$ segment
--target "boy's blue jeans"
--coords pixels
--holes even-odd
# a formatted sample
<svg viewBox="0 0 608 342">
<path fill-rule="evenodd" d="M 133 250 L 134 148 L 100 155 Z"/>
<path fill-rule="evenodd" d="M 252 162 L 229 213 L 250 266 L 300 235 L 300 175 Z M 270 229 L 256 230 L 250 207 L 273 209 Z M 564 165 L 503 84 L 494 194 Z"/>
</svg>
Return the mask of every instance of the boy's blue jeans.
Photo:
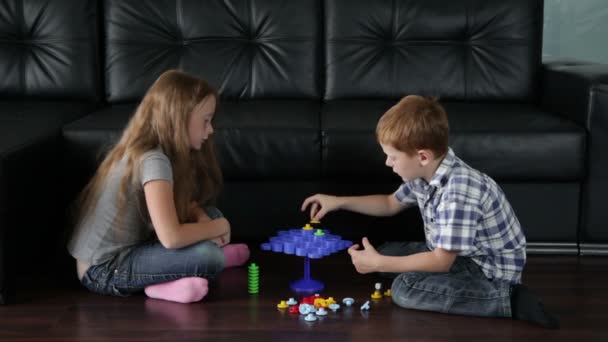
<svg viewBox="0 0 608 342">
<path fill-rule="evenodd" d="M 153 241 L 129 248 L 119 253 L 113 258 L 101 264 L 91 266 L 83 276 L 81 282 L 86 288 L 93 292 L 107 295 L 126 296 L 141 291 L 147 286 L 171 281 L 186 277 L 203 277 L 209 279 L 215 277 L 224 268 L 224 254 L 222 249 L 212 242 L 208 241 L 202 241 L 180 249 L 166 249 L 159 241 Z M 208 215 L 213 219 L 221 216 L 221 212 L 215 208 L 206 208 Z"/>
<path fill-rule="evenodd" d="M 511 317 L 511 304 L 510 300 L 511 284 L 507 281 L 487 279 L 479 267 L 469 258 L 458 256 L 455 260 L 448 273 L 408 272 L 399 274 L 389 273 L 384 275 L 395 276 L 391 287 L 393 301 L 398 305 L 405 308 L 465 315 L 493 317 Z M 394 256 L 402 256 L 429 251 L 424 242 L 388 242 L 378 248 L 379 254 Z"/>
</svg>

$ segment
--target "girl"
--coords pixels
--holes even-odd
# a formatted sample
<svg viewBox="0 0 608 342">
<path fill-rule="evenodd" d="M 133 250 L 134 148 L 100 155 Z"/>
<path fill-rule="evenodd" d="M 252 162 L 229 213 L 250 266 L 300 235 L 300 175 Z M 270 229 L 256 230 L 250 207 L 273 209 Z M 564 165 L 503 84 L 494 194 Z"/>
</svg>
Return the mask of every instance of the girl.
<svg viewBox="0 0 608 342">
<path fill-rule="evenodd" d="M 230 244 L 230 225 L 218 209 L 211 206 L 215 201 L 223 179 L 214 153 L 212 137 L 212 119 L 216 108 L 217 94 L 206 82 L 176 70 L 169 70 L 161 75 L 148 91 L 125 129 L 119 142 L 110 150 L 92 179 L 81 194 L 79 217 L 76 228 L 68 245 L 69 252 L 76 260 L 78 277 L 85 287 L 96 293 L 124 296 L 143 290 L 150 297 L 185 303 L 199 301 L 205 296 L 208 290 L 206 279 L 214 277 L 225 267 L 241 265 L 249 258 L 249 250 L 245 244 Z"/>
</svg>

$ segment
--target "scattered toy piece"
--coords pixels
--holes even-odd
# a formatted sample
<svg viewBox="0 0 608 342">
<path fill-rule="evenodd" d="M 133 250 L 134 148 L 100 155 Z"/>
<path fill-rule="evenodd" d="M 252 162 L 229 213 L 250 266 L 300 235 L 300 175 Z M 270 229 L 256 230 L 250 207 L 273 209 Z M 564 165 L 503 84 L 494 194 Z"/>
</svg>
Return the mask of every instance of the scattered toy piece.
<svg viewBox="0 0 608 342">
<path fill-rule="evenodd" d="M 340 305 L 335 303 L 333 303 L 328 306 L 330 310 L 334 311 L 334 312 L 338 310 L 340 307 Z"/>
<path fill-rule="evenodd" d="M 305 320 L 310 322 L 312 321 L 316 321 L 317 319 L 317 318 L 313 313 L 309 313 L 305 318 Z"/>
<path fill-rule="evenodd" d="M 299 306 L 299 310 L 300 314 L 305 315 L 310 313 L 314 310 L 314 306 L 307 304 L 302 304 Z"/>
<path fill-rule="evenodd" d="M 350 305 L 354 304 L 355 300 L 353 298 L 347 297 L 342 300 L 342 303 L 346 305 L 347 306 L 352 306 Z"/>
<path fill-rule="evenodd" d="M 251 263 L 248 267 L 248 293 L 251 294 L 257 294 L 259 291 L 259 268 L 255 263 Z"/>
</svg>

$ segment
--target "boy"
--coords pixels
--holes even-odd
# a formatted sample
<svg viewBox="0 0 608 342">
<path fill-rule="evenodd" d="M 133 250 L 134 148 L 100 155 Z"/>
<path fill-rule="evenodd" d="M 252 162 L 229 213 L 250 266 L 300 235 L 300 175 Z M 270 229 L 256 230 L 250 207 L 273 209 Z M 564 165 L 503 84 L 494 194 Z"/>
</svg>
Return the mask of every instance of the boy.
<svg viewBox="0 0 608 342">
<path fill-rule="evenodd" d="M 337 197 L 319 194 L 307 198 L 302 205 L 303 212 L 311 204 L 311 218 L 320 219 L 331 210 L 344 209 L 369 215 L 382 216 L 394 215 L 408 207 L 418 206 L 424 220 L 426 243 L 386 243 L 377 252 L 365 237 L 362 241 L 362 250 L 356 244 L 348 250 L 357 271 L 361 273 L 380 272 L 397 275 L 392 284 L 392 298 L 397 305 L 408 308 L 466 315 L 501 317 L 510 317 L 537 323 L 545 327 L 556 328 L 560 325 L 556 319 L 545 311 L 539 300 L 521 285 L 521 275 L 526 259 L 526 241 L 518 220 L 500 187 L 488 176 L 472 168 L 459 159 L 448 146 L 448 120 L 444 109 L 436 100 L 419 96 L 407 96 L 385 113 L 378 122 L 376 129 L 377 139 L 387 157 L 386 165 L 402 178 L 403 183 L 394 194 L 351 197 Z"/>
</svg>

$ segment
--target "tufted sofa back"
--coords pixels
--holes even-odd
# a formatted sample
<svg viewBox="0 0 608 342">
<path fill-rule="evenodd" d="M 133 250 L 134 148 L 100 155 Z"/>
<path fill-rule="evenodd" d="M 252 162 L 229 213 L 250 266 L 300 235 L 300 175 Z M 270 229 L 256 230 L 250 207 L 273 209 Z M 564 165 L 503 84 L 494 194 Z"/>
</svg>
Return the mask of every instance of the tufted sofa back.
<svg viewBox="0 0 608 342">
<path fill-rule="evenodd" d="M 22 98 L 35 99 L 51 98 L 92 100 L 99 96 L 99 78 L 97 14 L 98 6 L 95 0 L 6 0 L 0 2 L 0 98 L 17 99 Z"/>
<path fill-rule="evenodd" d="M 541 60 L 543 11 L 543 0 L 511 0 L 507 1 L 469 0 L 450 1 L 440 0 L 373 0 L 325 0 L 325 27 L 326 87 L 324 95 L 326 99 L 363 98 L 394 98 L 413 93 L 441 96 L 445 100 L 488 100 L 517 101 L 528 100 L 534 97 Z"/>
<path fill-rule="evenodd" d="M 106 41 L 105 71 L 106 75 L 106 93 L 108 102 L 119 102 L 136 100 L 142 96 L 153 81 L 163 71 L 170 68 L 180 68 L 199 75 L 218 88 L 223 96 L 228 99 L 275 98 L 319 98 L 320 63 L 319 58 L 321 19 L 321 4 L 319 0 L 258 0 L 254 1 L 194 0 L 163 0 L 151 1 L 129 0 L 109 0 L 104 2 Z"/>
</svg>

